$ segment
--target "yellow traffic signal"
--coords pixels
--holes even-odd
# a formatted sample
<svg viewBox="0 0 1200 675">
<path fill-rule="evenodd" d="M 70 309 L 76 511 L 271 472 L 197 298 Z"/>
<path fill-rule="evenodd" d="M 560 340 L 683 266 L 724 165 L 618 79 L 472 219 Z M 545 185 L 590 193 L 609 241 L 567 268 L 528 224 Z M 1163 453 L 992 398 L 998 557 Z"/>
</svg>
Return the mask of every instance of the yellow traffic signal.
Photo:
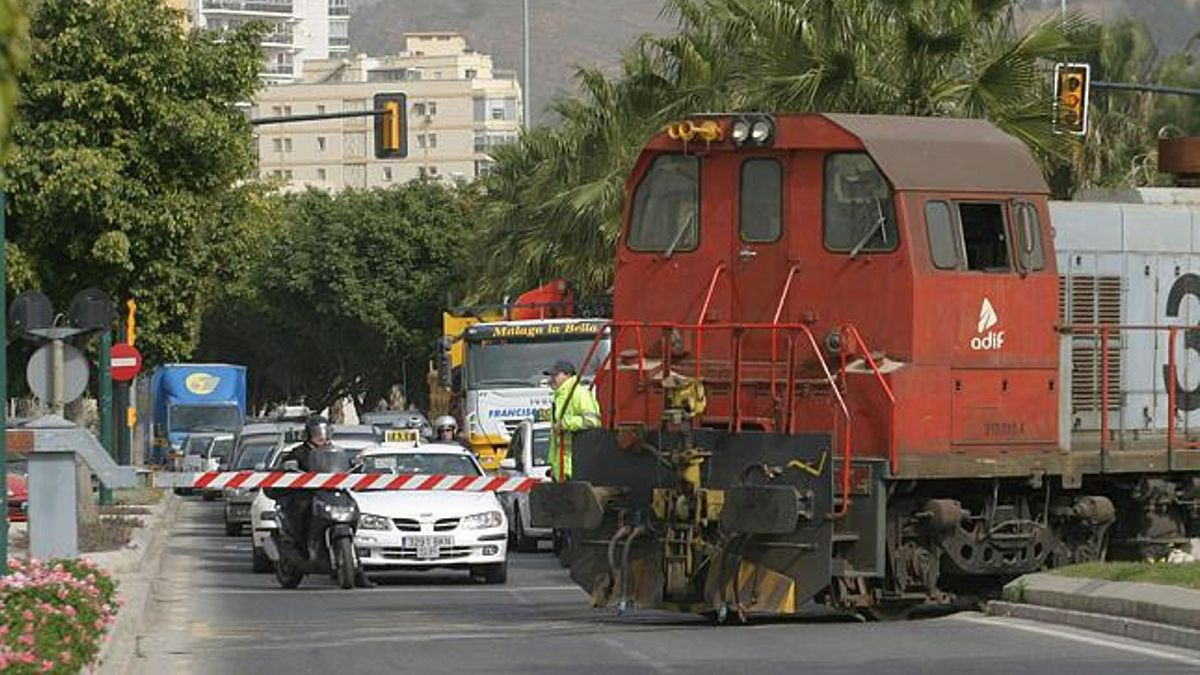
<svg viewBox="0 0 1200 675">
<path fill-rule="evenodd" d="M 407 116 L 406 95 L 401 93 L 378 94 L 374 97 L 375 123 L 375 157 L 381 159 L 393 159 L 407 157 Z"/>
<path fill-rule="evenodd" d="M 1086 64 L 1060 64 L 1055 66 L 1055 103 L 1054 126 L 1060 132 L 1086 136 L 1088 128 L 1088 110 L 1090 79 L 1090 66 Z"/>
</svg>

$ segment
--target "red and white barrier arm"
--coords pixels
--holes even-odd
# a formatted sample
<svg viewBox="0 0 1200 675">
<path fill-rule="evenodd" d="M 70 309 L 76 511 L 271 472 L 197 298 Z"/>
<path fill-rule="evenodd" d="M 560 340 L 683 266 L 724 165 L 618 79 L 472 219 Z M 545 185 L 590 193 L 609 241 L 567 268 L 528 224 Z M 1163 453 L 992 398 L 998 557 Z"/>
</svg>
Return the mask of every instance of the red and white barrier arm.
<svg viewBox="0 0 1200 675">
<path fill-rule="evenodd" d="M 240 471 L 235 472 L 177 473 L 157 473 L 154 483 L 158 487 L 205 489 L 240 488 L 325 489 L 344 489 L 358 491 L 385 490 L 493 492 L 528 492 L 538 483 L 538 479 L 501 476 L 470 476 L 409 474 L 403 475 L 377 473 L 365 474 L 343 473 L 270 472 Z"/>
</svg>

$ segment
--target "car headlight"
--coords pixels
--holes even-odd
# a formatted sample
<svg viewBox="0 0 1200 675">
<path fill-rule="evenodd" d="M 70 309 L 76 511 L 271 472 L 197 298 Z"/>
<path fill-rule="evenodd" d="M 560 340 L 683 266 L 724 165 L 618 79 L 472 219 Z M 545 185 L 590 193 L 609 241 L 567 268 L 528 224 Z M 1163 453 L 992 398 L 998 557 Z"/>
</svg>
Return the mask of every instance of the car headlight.
<svg viewBox="0 0 1200 675">
<path fill-rule="evenodd" d="M 363 530 L 387 530 L 391 529 L 391 523 L 389 519 L 378 515 L 370 514 L 361 514 L 358 527 Z"/>
<path fill-rule="evenodd" d="M 274 521 L 276 518 L 276 513 L 272 510 L 265 510 L 260 513 L 260 519 L 268 521 Z"/>
<path fill-rule="evenodd" d="M 503 525 L 503 514 L 499 511 L 491 511 L 487 512 L 470 515 L 462 519 L 461 526 L 467 529 L 483 529 L 499 527 Z"/>
</svg>

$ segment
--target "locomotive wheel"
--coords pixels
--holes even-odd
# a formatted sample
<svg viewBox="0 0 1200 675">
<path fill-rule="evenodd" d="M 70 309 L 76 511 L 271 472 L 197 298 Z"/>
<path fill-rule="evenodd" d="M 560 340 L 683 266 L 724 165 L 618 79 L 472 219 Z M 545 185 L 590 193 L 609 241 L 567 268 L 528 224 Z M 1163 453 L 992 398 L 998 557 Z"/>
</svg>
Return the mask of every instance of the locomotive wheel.
<svg viewBox="0 0 1200 675">
<path fill-rule="evenodd" d="M 867 619 L 878 622 L 899 621 L 904 621 L 912 618 L 919 605 L 911 603 L 887 603 L 880 605 L 873 605 L 862 609 L 861 612 Z"/>
</svg>

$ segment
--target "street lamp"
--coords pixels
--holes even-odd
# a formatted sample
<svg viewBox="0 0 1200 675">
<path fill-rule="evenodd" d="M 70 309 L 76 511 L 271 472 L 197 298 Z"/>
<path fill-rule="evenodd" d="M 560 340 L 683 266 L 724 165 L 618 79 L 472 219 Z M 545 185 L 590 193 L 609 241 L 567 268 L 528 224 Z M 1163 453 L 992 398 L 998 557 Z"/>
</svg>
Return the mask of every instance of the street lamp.
<svg viewBox="0 0 1200 675">
<path fill-rule="evenodd" d="M 530 25 L 529 0 L 523 0 L 523 96 L 524 102 L 522 119 L 525 130 L 530 127 L 530 112 L 532 108 L 532 100 L 530 82 Z"/>
</svg>

